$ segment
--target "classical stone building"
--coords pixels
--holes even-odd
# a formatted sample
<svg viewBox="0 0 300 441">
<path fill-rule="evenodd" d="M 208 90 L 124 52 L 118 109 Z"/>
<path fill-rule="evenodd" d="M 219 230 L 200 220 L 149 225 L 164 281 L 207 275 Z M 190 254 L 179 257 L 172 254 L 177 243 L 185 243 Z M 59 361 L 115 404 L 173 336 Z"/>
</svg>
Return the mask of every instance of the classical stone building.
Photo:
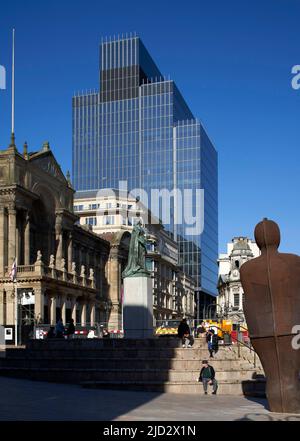
<svg viewBox="0 0 300 441">
<path fill-rule="evenodd" d="M 259 249 L 254 241 L 246 237 L 234 237 L 231 243 L 227 244 L 227 254 L 220 254 L 218 261 L 219 267 L 218 290 L 219 294 L 217 298 L 217 313 L 232 319 L 240 321 L 244 321 L 243 302 L 244 294 L 240 279 L 240 269 L 243 264 L 250 259 L 259 256 L 260 252 Z"/>
<path fill-rule="evenodd" d="M 109 297 L 112 303 L 111 325 L 118 329 L 122 328 L 122 299 L 123 285 L 122 272 L 126 267 L 131 230 L 134 224 L 141 220 L 148 230 L 148 246 L 146 263 L 152 275 L 153 293 L 153 308 L 154 318 L 158 321 L 162 320 L 180 318 L 184 316 L 188 318 L 194 318 L 194 297 L 195 281 L 188 275 L 183 273 L 178 267 L 178 245 L 166 232 L 162 224 L 157 219 L 151 224 L 148 219 L 153 219 L 150 212 L 135 198 L 128 194 L 118 190 L 104 189 L 100 191 L 80 191 L 75 194 L 74 205 L 74 212 L 79 215 L 81 226 L 89 226 L 96 233 L 106 240 L 110 242 L 111 246 L 107 269 L 107 277 L 109 288 Z"/>
<path fill-rule="evenodd" d="M 15 285 L 9 276 L 13 260 L 17 258 L 17 286 L 20 305 L 20 321 L 30 311 L 29 318 L 44 323 L 54 324 L 60 315 L 66 323 L 73 317 L 74 321 L 83 325 L 100 320 L 100 315 L 111 308 L 107 293 L 105 270 L 110 248 L 109 243 L 89 230 L 78 225 L 78 218 L 73 212 L 73 198 L 74 192 L 69 179 L 64 176 L 49 147 L 49 143 L 45 143 L 40 151 L 29 154 L 26 143 L 22 154 L 18 153 L 13 138 L 9 148 L 0 151 L 0 324 L 7 326 L 15 324 Z"/>
</svg>

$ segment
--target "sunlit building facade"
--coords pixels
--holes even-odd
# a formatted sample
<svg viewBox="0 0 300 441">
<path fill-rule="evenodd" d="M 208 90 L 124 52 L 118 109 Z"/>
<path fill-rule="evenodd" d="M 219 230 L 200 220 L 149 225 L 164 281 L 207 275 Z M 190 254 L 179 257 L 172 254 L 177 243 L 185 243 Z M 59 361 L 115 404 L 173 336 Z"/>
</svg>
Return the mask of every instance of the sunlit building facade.
<svg viewBox="0 0 300 441">
<path fill-rule="evenodd" d="M 148 205 L 150 210 L 162 220 L 166 229 L 179 243 L 179 263 L 183 269 L 196 279 L 197 290 L 203 298 L 216 295 L 218 246 L 218 191 L 217 154 L 200 121 L 195 118 L 173 80 L 164 78 L 139 37 L 127 37 L 103 41 L 100 48 L 100 91 L 73 97 L 73 184 L 76 190 L 94 190 L 104 188 L 119 188 L 120 181 L 126 181 L 128 191 L 138 188 L 143 189 L 149 196 Z M 151 190 L 155 189 L 172 191 L 176 188 L 180 190 L 192 189 L 193 201 L 187 201 L 194 208 L 196 200 L 196 189 L 204 189 L 204 227 L 202 234 L 188 235 L 184 215 L 183 222 L 177 224 L 179 208 L 175 198 L 170 197 L 169 216 L 165 217 L 161 203 L 156 211 L 150 196 Z"/>
</svg>

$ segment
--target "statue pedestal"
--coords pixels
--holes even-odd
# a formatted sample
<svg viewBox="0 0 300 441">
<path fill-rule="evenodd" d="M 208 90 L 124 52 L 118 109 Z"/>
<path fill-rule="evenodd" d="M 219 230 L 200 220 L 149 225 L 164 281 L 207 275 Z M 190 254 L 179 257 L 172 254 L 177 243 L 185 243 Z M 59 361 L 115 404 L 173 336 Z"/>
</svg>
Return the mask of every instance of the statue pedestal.
<svg viewBox="0 0 300 441">
<path fill-rule="evenodd" d="M 153 337 L 153 304 L 152 283 L 152 279 L 149 277 L 142 276 L 140 277 L 126 277 L 124 280 L 124 290 L 123 313 L 123 319 L 124 337 L 126 338 L 141 339 Z"/>
</svg>

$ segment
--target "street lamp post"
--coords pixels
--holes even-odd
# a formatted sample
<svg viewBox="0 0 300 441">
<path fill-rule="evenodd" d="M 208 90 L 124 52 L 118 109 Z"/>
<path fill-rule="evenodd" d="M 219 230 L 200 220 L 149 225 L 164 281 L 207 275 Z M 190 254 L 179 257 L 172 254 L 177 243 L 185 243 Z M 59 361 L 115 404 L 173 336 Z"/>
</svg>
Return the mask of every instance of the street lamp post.
<svg viewBox="0 0 300 441">
<path fill-rule="evenodd" d="M 17 280 L 15 277 L 14 282 L 14 288 L 15 304 L 14 302 L 15 310 L 15 346 L 18 346 L 18 291 L 17 284 Z"/>
</svg>

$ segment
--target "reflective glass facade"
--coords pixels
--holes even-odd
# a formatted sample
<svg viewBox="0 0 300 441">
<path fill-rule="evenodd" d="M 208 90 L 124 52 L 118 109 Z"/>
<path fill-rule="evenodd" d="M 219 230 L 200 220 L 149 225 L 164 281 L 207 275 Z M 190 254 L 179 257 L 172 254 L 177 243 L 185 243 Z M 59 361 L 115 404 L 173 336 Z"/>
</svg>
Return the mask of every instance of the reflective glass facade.
<svg viewBox="0 0 300 441">
<path fill-rule="evenodd" d="M 100 50 L 100 92 L 73 97 L 73 182 L 76 190 L 85 190 L 105 188 L 118 188 L 120 180 L 127 180 L 129 190 L 142 187 L 150 196 L 151 189 L 204 189 L 204 232 L 200 235 L 187 235 L 185 223 L 176 225 L 175 221 L 176 203 L 172 198 L 170 204 L 170 220 L 165 222 L 166 229 L 177 238 L 180 245 L 180 263 L 188 273 L 195 277 L 200 291 L 210 294 L 216 295 L 218 243 L 218 209 L 217 154 L 202 125 L 193 115 L 173 81 L 164 79 L 139 37 L 134 37 L 102 42 Z M 193 191 L 194 200 L 188 203 L 195 202 L 196 195 Z"/>
</svg>

